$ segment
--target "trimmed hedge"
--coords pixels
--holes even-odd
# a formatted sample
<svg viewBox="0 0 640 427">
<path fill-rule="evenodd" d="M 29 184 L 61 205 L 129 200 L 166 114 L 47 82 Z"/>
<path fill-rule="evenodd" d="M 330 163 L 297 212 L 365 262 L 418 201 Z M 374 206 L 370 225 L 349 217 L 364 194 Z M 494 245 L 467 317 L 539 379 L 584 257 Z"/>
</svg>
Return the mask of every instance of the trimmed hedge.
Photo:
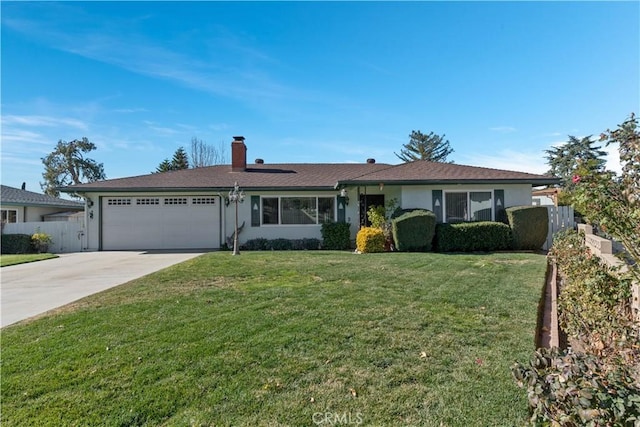
<svg viewBox="0 0 640 427">
<path fill-rule="evenodd" d="M 281 238 L 269 240 L 265 238 L 257 238 L 248 241 L 242 245 L 241 249 L 249 251 L 257 251 L 272 250 L 276 251 L 289 250 L 319 250 L 321 243 L 319 239 L 312 238 L 294 239 L 287 239 Z"/>
<path fill-rule="evenodd" d="M 322 239 L 322 248 L 329 250 L 343 250 L 350 249 L 351 245 L 350 236 L 350 224 L 345 222 L 327 222 L 322 224 L 321 229 Z"/>
<path fill-rule="evenodd" d="M 385 238 L 383 230 L 379 228 L 369 227 L 363 227 L 358 231 L 356 239 L 357 250 L 362 253 L 367 253 L 384 252 Z"/>
<path fill-rule="evenodd" d="M 542 206 L 520 206 L 518 207 L 511 207 L 506 209 L 507 217 L 512 230 L 513 244 L 513 248 L 517 250 L 540 250 L 544 244 L 547 238 L 548 228 L 548 211 L 546 207 Z"/>
<path fill-rule="evenodd" d="M 432 247 L 432 242 L 435 234 L 436 218 L 432 212 L 424 210 L 415 210 L 403 214 L 392 221 L 392 232 L 395 246 L 398 251 L 411 252 L 430 251 Z"/>
<path fill-rule="evenodd" d="M 511 248 L 511 230 L 509 226 L 505 224 L 497 222 L 469 222 L 471 223 L 443 224 L 437 224 L 435 236 L 436 250 L 440 252 L 459 252 L 484 251 L 507 250 Z"/>
<path fill-rule="evenodd" d="M 1 239 L 1 246 L 0 253 L 5 254 L 20 254 L 35 253 L 36 249 L 33 244 L 32 240 L 31 235 L 21 234 L 2 234 Z"/>
</svg>

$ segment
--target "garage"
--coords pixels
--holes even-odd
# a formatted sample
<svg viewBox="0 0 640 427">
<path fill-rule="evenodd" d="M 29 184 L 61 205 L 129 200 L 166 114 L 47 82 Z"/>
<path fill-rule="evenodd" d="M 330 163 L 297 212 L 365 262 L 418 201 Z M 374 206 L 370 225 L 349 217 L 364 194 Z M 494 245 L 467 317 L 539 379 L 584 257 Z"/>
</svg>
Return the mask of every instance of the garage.
<svg viewBox="0 0 640 427">
<path fill-rule="evenodd" d="M 219 197 L 209 195 L 195 196 L 174 195 L 176 196 L 161 196 L 101 197 L 101 250 L 143 250 L 166 249 L 199 249 L 220 247 L 220 210 Z"/>
</svg>

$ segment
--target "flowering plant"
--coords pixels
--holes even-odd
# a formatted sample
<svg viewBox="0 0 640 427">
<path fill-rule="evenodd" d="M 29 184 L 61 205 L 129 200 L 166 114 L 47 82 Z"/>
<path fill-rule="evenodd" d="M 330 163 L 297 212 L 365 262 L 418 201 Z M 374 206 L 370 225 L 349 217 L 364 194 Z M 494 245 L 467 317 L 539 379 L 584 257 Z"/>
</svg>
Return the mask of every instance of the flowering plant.
<svg viewBox="0 0 640 427">
<path fill-rule="evenodd" d="M 47 252 L 48 246 L 52 241 L 51 235 L 38 231 L 31 236 L 31 240 L 36 249 L 40 252 Z"/>
<path fill-rule="evenodd" d="M 601 135 L 601 140 L 606 140 L 608 145 L 614 143 L 619 144 L 620 160 L 622 164 L 622 175 L 617 178 L 613 172 L 607 171 L 602 172 L 594 171 L 587 162 L 579 165 L 573 180 L 576 184 L 573 194 L 573 201 L 576 208 L 585 215 L 590 222 L 595 222 L 610 235 L 623 244 L 629 255 L 635 261 L 629 270 L 636 280 L 640 280 L 640 135 L 636 118 L 633 114 L 614 131 L 608 130 Z"/>
</svg>

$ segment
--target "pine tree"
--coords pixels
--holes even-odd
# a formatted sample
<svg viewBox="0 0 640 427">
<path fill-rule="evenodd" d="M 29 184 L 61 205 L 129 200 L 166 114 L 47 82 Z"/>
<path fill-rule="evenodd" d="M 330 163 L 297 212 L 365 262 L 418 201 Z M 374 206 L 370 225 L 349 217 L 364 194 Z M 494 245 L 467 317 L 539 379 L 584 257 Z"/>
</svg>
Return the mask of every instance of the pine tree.
<svg viewBox="0 0 640 427">
<path fill-rule="evenodd" d="M 187 154 L 183 147 L 179 147 L 175 152 L 171 161 L 164 159 L 157 167 L 155 172 L 158 173 L 180 170 L 189 168 L 189 162 Z"/>
<path fill-rule="evenodd" d="M 188 155 L 183 147 L 179 147 L 174 154 L 172 161 L 173 170 L 189 169 L 189 164 Z"/>
<path fill-rule="evenodd" d="M 157 168 L 155 172 L 158 173 L 166 172 L 169 171 L 173 170 L 171 162 L 167 159 L 164 159 Z"/>
<path fill-rule="evenodd" d="M 455 151 L 450 146 L 450 142 L 444 139 L 445 135 L 440 136 L 431 132 L 427 135 L 418 130 L 418 131 L 413 130 L 409 136 L 411 141 L 403 145 L 400 154 L 394 153 L 399 159 L 405 162 L 410 162 L 418 160 L 425 160 L 434 162 L 453 163 L 447 161 L 447 156 Z"/>
</svg>

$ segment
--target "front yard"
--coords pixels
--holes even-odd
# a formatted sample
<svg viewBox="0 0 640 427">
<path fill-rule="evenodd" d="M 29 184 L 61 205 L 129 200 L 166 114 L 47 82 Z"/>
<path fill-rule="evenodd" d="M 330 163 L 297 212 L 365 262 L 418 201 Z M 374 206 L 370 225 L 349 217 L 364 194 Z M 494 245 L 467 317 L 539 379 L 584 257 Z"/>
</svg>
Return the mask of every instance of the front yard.
<svg viewBox="0 0 640 427">
<path fill-rule="evenodd" d="M 533 349 L 537 307 L 545 277 L 545 256 L 526 254 L 454 255 L 415 253 L 356 255 L 344 252 L 245 252 L 237 258 L 226 252 L 208 254 L 86 299 L 37 320 L 8 327 L 2 330 L 2 425 L 265 425 L 344 425 L 509 426 L 522 424 L 527 417 L 527 397 L 514 383 L 509 369 L 515 360 L 528 360 Z"/>
<path fill-rule="evenodd" d="M 37 254 L 8 254 L 0 255 L 0 267 L 2 267 L 32 262 L 44 260 L 58 257 L 59 256 L 54 254 L 48 253 L 39 253 Z"/>
</svg>

